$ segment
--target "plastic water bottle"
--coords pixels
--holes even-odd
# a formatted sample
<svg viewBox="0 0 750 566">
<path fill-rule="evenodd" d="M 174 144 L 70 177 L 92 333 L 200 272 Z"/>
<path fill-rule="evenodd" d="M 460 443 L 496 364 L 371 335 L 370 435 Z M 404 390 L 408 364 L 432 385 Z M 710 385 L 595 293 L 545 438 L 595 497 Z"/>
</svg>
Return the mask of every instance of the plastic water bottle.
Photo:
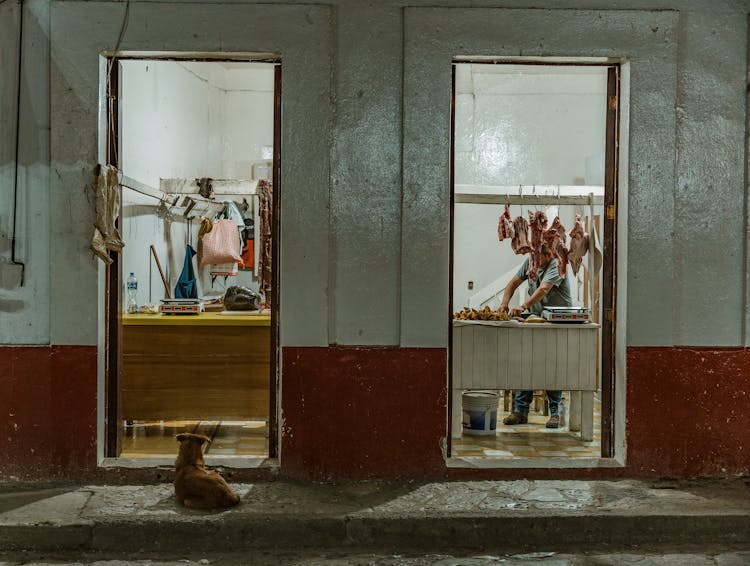
<svg viewBox="0 0 750 566">
<path fill-rule="evenodd" d="M 126 281 L 127 299 L 127 303 L 126 312 L 130 314 L 138 313 L 137 298 L 137 292 L 138 282 L 133 272 L 130 272 L 130 274 Z"/>
</svg>

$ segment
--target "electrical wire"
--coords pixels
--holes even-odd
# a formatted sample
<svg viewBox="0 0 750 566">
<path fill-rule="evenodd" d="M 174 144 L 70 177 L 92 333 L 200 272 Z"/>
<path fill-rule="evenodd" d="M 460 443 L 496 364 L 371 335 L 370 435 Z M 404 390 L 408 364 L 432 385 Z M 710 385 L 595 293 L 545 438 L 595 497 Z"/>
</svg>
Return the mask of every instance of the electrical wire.
<svg viewBox="0 0 750 566">
<path fill-rule="evenodd" d="M 115 96 L 112 92 L 112 83 L 111 78 L 112 68 L 116 60 L 123 37 L 128 26 L 129 16 L 130 0 L 126 0 L 125 11 L 121 26 L 112 56 L 108 60 L 106 77 L 107 87 L 108 141 L 108 155 L 112 155 L 112 150 L 114 146 L 114 141 L 116 132 L 114 132 L 114 110 Z"/>
<path fill-rule="evenodd" d="M 21 279 L 20 286 L 23 286 L 25 281 L 25 262 L 20 262 L 16 258 L 17 220 L 18 198 L 18 188 L 20 145 L 20 119 L 22 68 L 23 42 L 23 24 L 24 4 L 24 0 L 19 0 L 20 13 L 19 18 L 19 31 L 18 54 L 17 77 L 15 143 L 14 178 L 13 199 L 13 226 L 11 234 L 11 262 L 12 264 L 21 266 Z"/>
</svg>

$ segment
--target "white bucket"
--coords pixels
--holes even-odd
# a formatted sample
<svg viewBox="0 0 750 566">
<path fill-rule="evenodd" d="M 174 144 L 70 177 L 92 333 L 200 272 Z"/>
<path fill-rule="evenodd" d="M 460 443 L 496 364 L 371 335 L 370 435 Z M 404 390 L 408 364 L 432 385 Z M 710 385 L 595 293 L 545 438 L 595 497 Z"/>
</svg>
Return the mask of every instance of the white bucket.
<svg viewBox="0 0 750 566">
<path fill-rule="evenodd" d="M 462 403 L 463 417 L 462 421 L 464 434 L 475 435 L 494 435 L 496 430 L 497 420 L 497 413 L 499 398 L 496 393 L 484 391 L 467 391 L 462 394 Z"/>
</svg>

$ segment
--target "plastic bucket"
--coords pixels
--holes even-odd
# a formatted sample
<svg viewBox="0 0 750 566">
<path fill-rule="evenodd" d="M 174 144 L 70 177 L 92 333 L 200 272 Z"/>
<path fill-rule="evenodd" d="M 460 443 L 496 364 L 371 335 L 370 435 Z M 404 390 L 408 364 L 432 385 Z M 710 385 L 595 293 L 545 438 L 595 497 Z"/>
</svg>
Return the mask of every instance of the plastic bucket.
<svg viewBox="0 0 750 566">
<path fill-rule="evenodd" d="M 464 434 L 475 435 L 494 435 L 496 430 L 497 420 L 497 413 L 499 398 L 496 393 L 484 391 L 469 391 L 462 394 L 462 405 L 463 417 L 462 421 Z"/>
</svg>

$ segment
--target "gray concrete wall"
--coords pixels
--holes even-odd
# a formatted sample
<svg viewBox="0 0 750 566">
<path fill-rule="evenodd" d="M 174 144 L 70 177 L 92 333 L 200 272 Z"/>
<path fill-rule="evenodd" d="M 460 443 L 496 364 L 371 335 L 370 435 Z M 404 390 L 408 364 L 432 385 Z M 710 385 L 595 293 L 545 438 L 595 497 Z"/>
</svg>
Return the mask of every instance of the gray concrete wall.
<svg viewBox="0 0 750 566">
<path fill-rule="evenodd" d="M 28 0 L 24 6 L 20 96 L 20 111 L 17 113 L 19 40 L 21 36 L 21 9 L 18 3 L 8 0 L 0 4 L 0 343 L 21 344 L 49 344 L 50 309 L 49 186 L 49 3 L 45 0 Z M 13 196 L 16 179 L 16 119 L 20 122 L 18 155 L 16 231 L 16 260 L 23 263 L 23 267 L 11 264 L 11 241 L 14 220 Z"/>
<path fill-rule="evenodd" d="M 738 346 L 747 342 L 745 156 L 748 6 L 746 2 L 685 0 L 552 1 L 342 0 L 325 5 L 297 2 L 267 4 L 169 3 L 132 2 L 122 49 L 240 51 L 276 51 L 282 54 L 284 77 L 282 288 L 282 344 L 298 346 L 336 344 L 447 346 L 447 117 L 449 94 L 445 79 L 452 56 L 477 54 L 566 56 L 602 55 L 632 59 L 628 186 L 628 264 L 619 277 L 628 277 L 627 338 L 629 345 Z M 0 275 L 0 343 L 96 344 L 97 333 L 97 264 L 88 250 L 93 204 L 84 187 L 96 157 L 98 50 L 114 48 L 124 11 L 123 3 L 53 1 L 31 0 L 26 9 L 21 152 L 24 240 L 20 255 L 27 263 L 25 285 L 19 288 L 8 275 L 8 180 L 12 180 L 14 99 L 15 37 L 18 9 L 12 0 L 0 3 L 0 109 L 3 126 L 0 130 Z"/>
</svg>

